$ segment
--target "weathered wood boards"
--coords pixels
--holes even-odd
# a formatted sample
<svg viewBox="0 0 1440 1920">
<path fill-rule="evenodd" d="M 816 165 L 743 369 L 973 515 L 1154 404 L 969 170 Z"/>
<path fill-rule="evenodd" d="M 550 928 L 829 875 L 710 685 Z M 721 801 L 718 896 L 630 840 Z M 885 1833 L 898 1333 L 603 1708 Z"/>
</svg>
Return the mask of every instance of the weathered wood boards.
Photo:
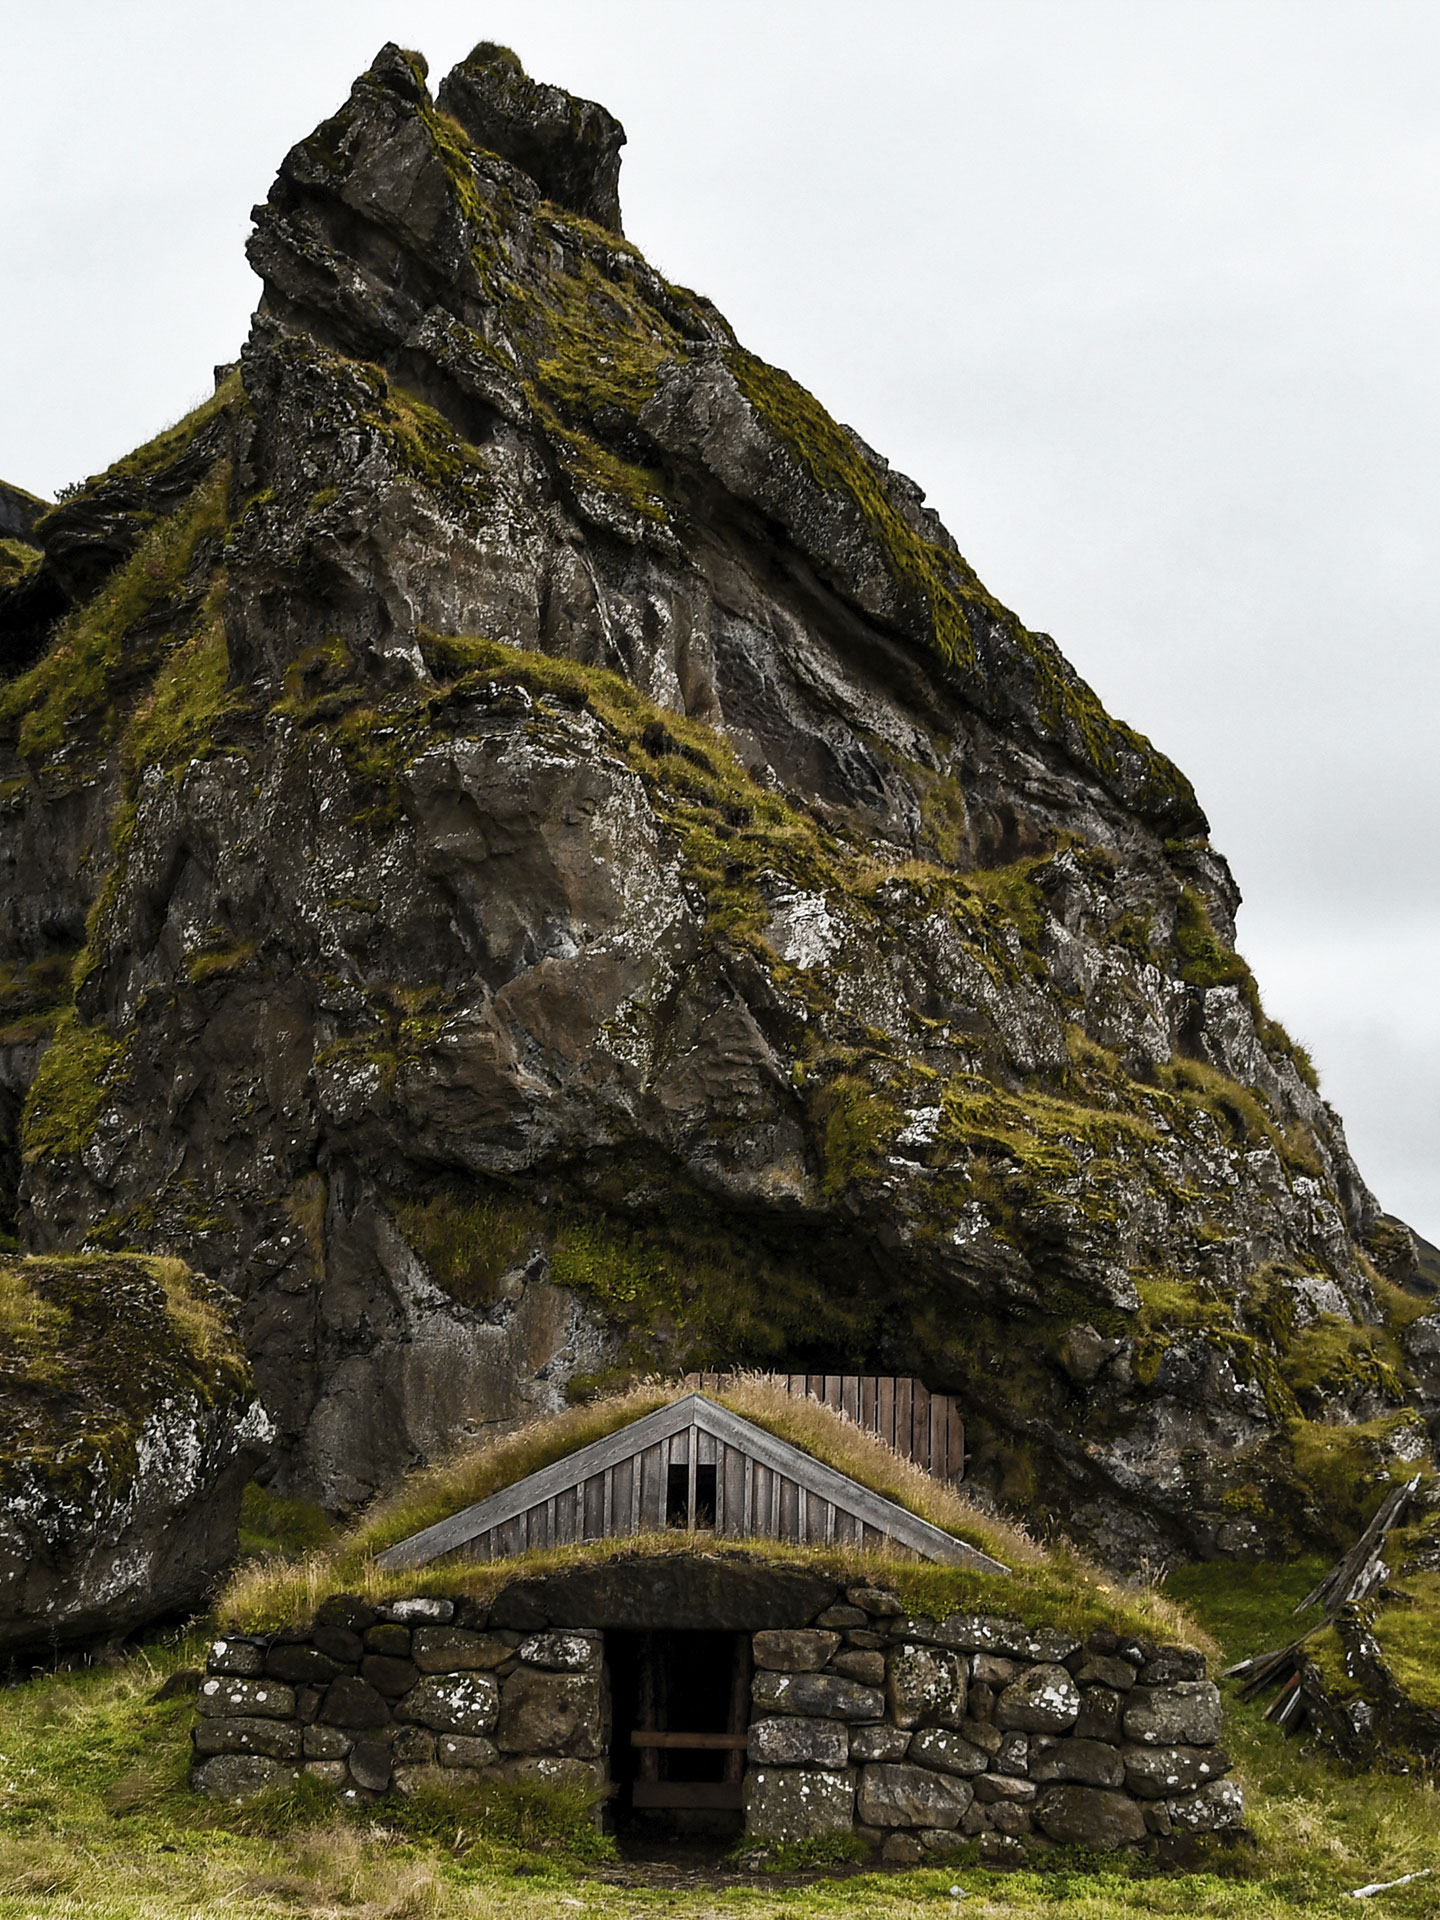
<svg viewBox="0 0 1440 1920">
<path fill-rule="evenodd" d="M 801 1544 L 840 1544 L 908 1552 L 927 1558 L 1004 1573 L 1002 1564 L 874 1491 L 697 1392 L 625 1426 L 385 1551 L 377 1560 L 384 1569 L 421 1566 L 447 1555 L 487 1561 L 531 1548 L 656 1531 L 675 1524 L 728 1537 L 761 1537 Z M 696 1491 L 698 1475 L 713 1473 L 714 1497 L 703 1527 Z M 671 1490 L 671 1468 L 685 1467 L 683 1520 L 677 1522 Z"/>
<path fill-rule="evenodd" d="M 938 1479 L 955 1482 L 963 1478 L 965 1463 L 965 1426 L 958 1402 L 951 1395 L 932 1393 L 920 1381 L 906 1377 L 814 1374 L 770 1374 L 762 1378 L 796 1397 L 811 1397 L 839 1412 Z M 721 1391 L 734 1376 L 715 1373 L 687 1375 L 685 1384 L 703 1392 Z"/>
</svg>

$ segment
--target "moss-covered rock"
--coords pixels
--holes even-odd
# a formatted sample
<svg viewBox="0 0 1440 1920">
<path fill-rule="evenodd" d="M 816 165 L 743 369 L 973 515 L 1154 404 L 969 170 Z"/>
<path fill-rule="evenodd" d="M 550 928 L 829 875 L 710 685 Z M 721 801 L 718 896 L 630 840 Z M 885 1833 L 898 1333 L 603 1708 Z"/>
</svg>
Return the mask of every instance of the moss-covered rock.
<svg viewBox="0 0 1440 1920">
<path fill-rule="evenodd" d="M 112 1638 L 199 1602 L 234 1556 L 243 1484 L 270 1430 L 254 1394 L 229 1297 L 173 1259 L 93 1256 L 82 1258 L 0 1258 L 0 1656 L 99 1638 Z"/>
<path fill-rule="evenodd" d="M 266 293 L 238 366 L 207 406 L 40 518 L 32 534 L 67 605 L 51 646 L 0 692 L 0 963 L 28 1037 L 0 1055 L 0 1197 L 26 1246 L 177 1249 L 244 1299 L 247 1344 L 282 1440 L 276 1489 L 345 1509 L 451 1441 L 562 1405 L 572 1383 L 689 1364 L 913 1372 L 966 1398 L 976 1481 L 1129 1566 L 1213 1552 L 1268 1554 L 1343 1534 L 1354 1504 L 1412 1453 L 1428 1376 L 1370 1251 L 1402 1276 L 1404 1231 L 1382 1221 L 1303 1054 L 1267 1016 L 1233 938 L 1237 895 L 1186 781 L 981 584 L 917 488 L 620 237 L 609 207 L 619 128 L 485 46 L 432 98 L 419 56 L 387 47 L 335 115 L 286 157 L 250 244 Z"/>
</svg>

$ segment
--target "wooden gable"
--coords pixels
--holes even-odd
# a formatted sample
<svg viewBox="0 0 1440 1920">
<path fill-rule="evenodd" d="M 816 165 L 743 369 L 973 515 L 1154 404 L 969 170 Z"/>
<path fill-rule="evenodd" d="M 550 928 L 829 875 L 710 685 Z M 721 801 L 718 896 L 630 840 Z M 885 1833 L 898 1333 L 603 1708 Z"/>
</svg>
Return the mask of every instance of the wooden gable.
<svg viewBox="0 0 1440 1920">
<path fill-rule="evenodd" d="M 700 1393 L 691 1393 L 588 1445 L 383 1552 L 377 1562 L 384 1569 L 419 1567 L 444 1556 L 485 1561 L 540 1547 L 638 1534 L 679 1525 L 696 1534 L 899 1551 L 997 1573 L 1009 1571 L 1002 1564 L 871 1489 Z"/>
</svg>

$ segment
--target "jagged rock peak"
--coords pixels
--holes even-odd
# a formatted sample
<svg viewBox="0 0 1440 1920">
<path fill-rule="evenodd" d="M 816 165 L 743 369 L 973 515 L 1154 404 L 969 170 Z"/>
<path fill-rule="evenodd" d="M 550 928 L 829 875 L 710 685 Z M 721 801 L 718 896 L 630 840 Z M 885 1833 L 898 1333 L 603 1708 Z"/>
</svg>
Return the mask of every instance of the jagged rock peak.
<svg viewBox="0 0 1440 1920">
<path fill-rule="evenodd" d="M 0 481 L 0 537 L 28 542 L 36 521 L 46 509 L 47 503 L 24 490 Z"/>
<path fill-rule="evenodd" d="M 440 109 L 457 119 L 476 143 L 525 171 L 548 199 L 620 235 L 622 229 L 618 186 L 621 148 L 626 140 L 624 128 L 603 106 L 530 78 L 512 50 L 482 41 L 444 80 L 436 97 Z"/>
</svg>

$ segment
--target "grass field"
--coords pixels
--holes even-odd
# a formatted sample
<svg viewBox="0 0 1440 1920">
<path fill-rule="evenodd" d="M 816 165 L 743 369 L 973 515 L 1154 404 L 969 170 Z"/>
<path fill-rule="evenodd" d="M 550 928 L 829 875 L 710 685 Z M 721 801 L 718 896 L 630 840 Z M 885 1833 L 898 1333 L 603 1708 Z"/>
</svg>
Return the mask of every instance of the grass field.
<svg viewBox="0 0 1440 1920">
<path fill-rule="evenodd" d="M 608 1843 L 532 1804 L 491 1807 L 482 1831 L 477 1808 L 458 1801 L 339 1818 L 321 1803 L 292 1801 L 227 1811 L 196 1799 L 184 1787 L 189 1700 L 153 1698 L 168 1672 L 200 1662 L 204 1641 L 195 1634 L 147 1643 L 120 1665 L 39 1677 L 0 1693 L 0 1920 L 241 1920 L 300 1915 L 481 1920 L 490 1915 L 576 1920 L 580 1914 L 654 1916 L 864 1916 L 1053 1914 L 1098 1920 L 1173 1914 L 1191 1920 L 1281 1920 L 1367 1910 L 1410 1919 L 1440 1911 L 1440 1798 L 1432 1787 L 1404 1778 L 1351 1775 L 1266 1728 L 1257 1709 L 1231 1705 L 1228 1741 L 1247 1789 L 1256 1843 L 1201 1871 L 1157 1877 L 1147 1870 L 1057 1858 L 1050 1870 L 1003 1874 L 970 1867 L 857 1874 L 844 1880 L 792 1874 L 703 1886 L 615 1885 Z M 1289 1609 L 1315 1576 L 1309 1564 L 1282 1570 L 1186 1569 L 1172 1588 L 1232 1658 L 1288 1637 Z M 1436 1875 L 1357 1907 L 1351 1889 L 1429 1867 Z"/>
</svg>

